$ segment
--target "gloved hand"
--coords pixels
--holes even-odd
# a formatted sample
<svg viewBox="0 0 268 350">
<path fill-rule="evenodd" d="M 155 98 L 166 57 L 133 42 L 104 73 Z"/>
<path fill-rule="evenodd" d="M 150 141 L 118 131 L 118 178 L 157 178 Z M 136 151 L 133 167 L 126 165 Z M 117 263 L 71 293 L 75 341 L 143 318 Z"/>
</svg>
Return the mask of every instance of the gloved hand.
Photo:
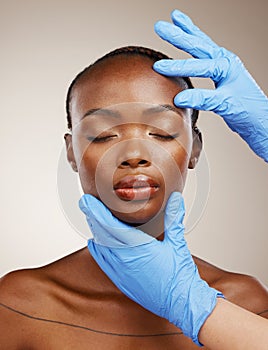
<svg viewBox="0 0 268 350">
<path fill-rule="evenodd" d="M 178 10 L 174 10 L 171 15 L 172 20 L 174 24 L 162 21 L 155 23 L 155 31 L 161 38 L 192 55 L 195 59 L 179 60 L 163 60 L 157 61 L 154 65 L 154 69 L 158 72 L 164 75 L 169 76 L 203 77 L 210 78 L 214 81 L 216 90 L 198 89 L 184 90 L 175 97 L 174 102 L 176 106 L 183 108 L 190 108 L 213 111 L 223 117 L 225 121 L 233 131 L 237 132 L 248 144 L 254 152 L 268 162 L 268 99 L 246 69 L 243 64 L 237 56 L 231 52 L 215 44 L 211 39 L 192 23 L 190 18 Z"/>
<path fill-rule="evenodd" d="M 210 287 L 205 281 L 200 278 L 199 273 L 185 242 L 183 221 L 185 209 L 182 197 L 179 192 L 174 192 L 170 197 L 166 208 L 165 219 L 165 237 L 163 241 L 159 241 L 148 235 L 117 220 L 99 200 L 88 194 L 82 196 L 79 203 L 81 210 L 85 213 L 90 224 L 94 239 L 88 241 L 88 248 L 93 257 L 101 268 L 121 291 L 131 299 L 158 316 L 165 318 L 181 329 L 186 336 L 191 337 L 194 342 L 201 346 L 198 340 L 198 334 L 201 327 L 216 305 L 217 297 L 223 297 L 221 293 Z M 107 238 L 109 243 L 111 247 L 104 246 Z M 137 235 L 137 246 L 133 243 Z M 142 245 L 140 236 L 145 237 Z M 117 241 L 118 231 L 120 237 Z M 130 246 L 128 244 L 130 233 Z"/>
</svg>

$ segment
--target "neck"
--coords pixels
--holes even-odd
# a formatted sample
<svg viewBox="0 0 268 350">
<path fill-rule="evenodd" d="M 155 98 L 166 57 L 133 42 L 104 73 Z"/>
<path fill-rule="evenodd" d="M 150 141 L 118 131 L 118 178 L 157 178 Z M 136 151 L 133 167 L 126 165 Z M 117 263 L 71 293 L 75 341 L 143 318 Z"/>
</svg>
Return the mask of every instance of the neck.
<svg viewBox="0 0 268 350">
<path fill-rule="evenodd" d="M 160 240 L 164 240 L 163 239 L 159 238 L 164 236 L 164 212 L 162 212 L 158 214 L 152 219 L 146 223 L 141 225 L 137 226 L 138 229 Z"/>
</svg>

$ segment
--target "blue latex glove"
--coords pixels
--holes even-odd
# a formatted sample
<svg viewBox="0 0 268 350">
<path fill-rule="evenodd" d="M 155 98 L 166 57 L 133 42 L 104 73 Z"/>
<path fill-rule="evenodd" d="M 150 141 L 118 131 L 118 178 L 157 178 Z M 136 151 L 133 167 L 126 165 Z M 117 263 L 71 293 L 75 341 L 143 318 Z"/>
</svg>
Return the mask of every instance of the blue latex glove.
<svg viewBox="0 0 268 350">
<path fill-rule="evenodd" d="M 201 346 L 198 340 L 198 334 L 201 327 L 216 305 L 217 297 L 223 297 L 221 293 L 210 287 L 200 277 L 196 266 L 185 242 L 183 221 L 185 209 L 181 193 L 175 192 L 170 196 L 166 209 L 165 218 L 165 236 L 164 241 L 159 241 L 135 228 L 129 226 L 116 219 L 102 203 L 94 197 L 87 194 L 82 197 L 79 203 L 81 209 L 86 215 L 95 239 L 88 241 L 88 248 L 93 257 L 101 268 L 121 291 L 131 299 L 158 316 L 165 318 L 178 327 L 197 344 Z M 108 243 L 112 247 L 104 246 L 107 239 Z M 137 245 L 134 244 L 136 234 L 137 240 Z M 144 243 L 140 244 L 142 235 Z"/>
<path fill-rule="evenodd" d="M 201 77 L 210 78 L 214 81 L 216 89 L 214 90 L 200 89 L 186 90 L 180 93 L 175 97 L 174 102 L 178 107 L 212 111 L 223 117 L 225 121 L 232 130 L 236 132 L 245 140 L 255 153 L 268 162 L 268 99 L 246 69 L 243 64 L 237 56 L 231 52 L 215 44 L 211 39 L 192 23 L 191 19 L 180 11 L 176 10 L 171 13 L 173 24 L 162 21 L 155 23 L 155 31 L 161 38 L 192 55 L 195 59 L 179 60 L 163 60 L 157 61 L 154 65 L 154 69 L 158 72 L 167 76 L 172 76 Z"/>
</svg>

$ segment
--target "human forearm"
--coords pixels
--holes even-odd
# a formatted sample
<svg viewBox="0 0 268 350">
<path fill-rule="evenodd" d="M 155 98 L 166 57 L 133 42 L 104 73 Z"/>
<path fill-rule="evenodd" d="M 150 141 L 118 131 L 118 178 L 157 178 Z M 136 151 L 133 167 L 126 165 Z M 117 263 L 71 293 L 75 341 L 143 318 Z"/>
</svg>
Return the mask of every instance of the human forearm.
<svg viewBox="0 0 268 350">
<path fill-rule="evenodd" d="M 199 341 L 211 350 L 225 350 L 229 349 L 236 350 L 251 350 L 256 347 L 259 350 L 266 350 L 268 347 L 268 321 L 265 319 L 237 306 L 223 299 L 218 299 L 217 305 L 200 330 L 199 335 Z"/>
</svg>

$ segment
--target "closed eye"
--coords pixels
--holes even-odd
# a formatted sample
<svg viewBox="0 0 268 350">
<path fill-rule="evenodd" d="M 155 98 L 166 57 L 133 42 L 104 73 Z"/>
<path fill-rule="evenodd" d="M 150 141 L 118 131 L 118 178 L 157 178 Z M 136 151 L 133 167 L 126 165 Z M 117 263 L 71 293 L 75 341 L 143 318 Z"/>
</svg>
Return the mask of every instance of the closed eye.
<svg viewBox="0 0 268 350">
<path fill-rule="evenodd" d="M 167 134 L 166 135 L 162 134 L 154 133 L 149 133 L 149 135 L 161 140 L 172 140 L 177 137 L 178 137 L 178 134 L 171 135 Z"/>
<path fill-rule="evenodd" d="M 87 137 L 88 140 L 94 143 L 101 143 L 106 142 L 112 139 L 117 137 L 117 135 L 107 135 L 107 136 L 91 137 Z"/>
</svg>

